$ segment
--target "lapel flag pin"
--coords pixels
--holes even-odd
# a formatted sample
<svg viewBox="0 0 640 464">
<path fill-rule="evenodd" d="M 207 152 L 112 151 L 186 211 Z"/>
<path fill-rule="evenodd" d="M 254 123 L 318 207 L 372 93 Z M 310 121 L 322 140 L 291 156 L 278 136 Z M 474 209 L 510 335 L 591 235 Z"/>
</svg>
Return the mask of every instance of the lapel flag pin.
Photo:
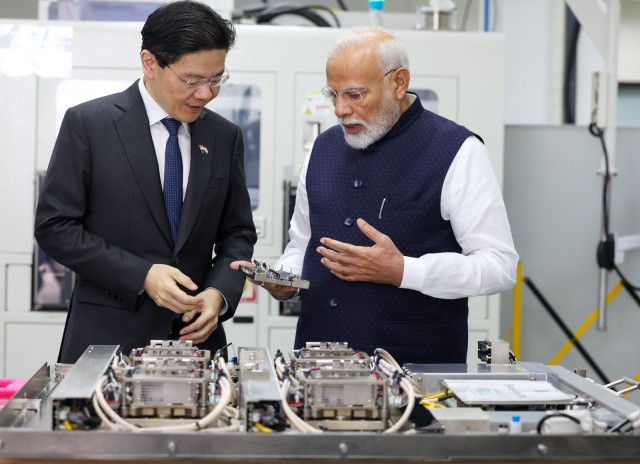
<svg viewBox="0 0 640 464">
<path fill-rule="evenodd" d="M 207 147 L 203 145 L 199 145 L 200 150 L 202 154 L 208 154 L 208 149 Z"/>
</svg>

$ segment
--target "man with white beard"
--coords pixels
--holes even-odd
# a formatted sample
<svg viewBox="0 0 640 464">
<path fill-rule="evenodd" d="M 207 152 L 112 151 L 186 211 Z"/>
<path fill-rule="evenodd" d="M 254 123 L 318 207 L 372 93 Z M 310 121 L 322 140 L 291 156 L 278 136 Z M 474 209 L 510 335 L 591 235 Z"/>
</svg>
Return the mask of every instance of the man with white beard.
<svg viewBox="0 0 640 464">
<path fill-rule="evenodd" d="M 351 348 L 372 354 L 377 347 L 390 352 L 399 363 L 466 363 L 468 336 L 468 297 L 505 291 L 514 285 L 518 256 L 514 248 L 504 203 L 481 138 L 468 129 L 424 109 L 417 95 L 408 92 L 410 77 L 407 53 L 403 45 L 389 31 L 379 28 L 356 28 L 338 40 L 329 53 L 326 68 L 326 85 L 322 92 L 333 104 L 340 124 L 320 134 L 304 164 L 297 188 L 296 204 L 289 231 L 290 241 L 274 268 L 295 272 L 310 281 L 310 288 L 299 293 L 290 287 L 267 283 L 262 285 L 278 300 L 301 298 L 301 310 L 296 333 L 295 348 L 304 347 L 307 341 L 348 342 Z"/>
</svg>

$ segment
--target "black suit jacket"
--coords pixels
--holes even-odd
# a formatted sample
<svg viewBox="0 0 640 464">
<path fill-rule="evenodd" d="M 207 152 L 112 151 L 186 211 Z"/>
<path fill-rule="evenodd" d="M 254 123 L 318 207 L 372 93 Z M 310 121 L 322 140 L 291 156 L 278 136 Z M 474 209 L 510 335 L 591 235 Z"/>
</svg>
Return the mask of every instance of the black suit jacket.
<svg viewBox="0 0 640 464">
<path fill-rule="evenodd" d="M 150 132 L 147 114 L 136 82 L 124 92 L 96 99 L 69 109 L 65 114 L 42 187 L 36 213 L 35 235 L 39 245 L 49 256 L 77 273 L 59 358 L 60 362 L 75 362 L 89 344 L 119 344 L 127 355 L 132 348 L 146 346 L 151 339 L 166 339 L 174 316 L 169 310 L 160 308 L 144 293 L 140 294 L 145 277 L 152 264 L 159 263 L 177 267 L 198 285 L 199 291 L 212 286 L 226 297 L 229 307 L 220 322 L 232 317 L 240 298 L 245 278 L 241 273 L 230 270 L 229 263 L 235 260 L 250 260 L 256 236 L 244 174 L 242 133 L 238 127 L 206 108 L 191 126 L 191 165 L 177 242 L 174 247 L 164 203 L 158 164 Z M 216 350 L 227 342 L 221 325 L 200 348 Z"/>
</svg>

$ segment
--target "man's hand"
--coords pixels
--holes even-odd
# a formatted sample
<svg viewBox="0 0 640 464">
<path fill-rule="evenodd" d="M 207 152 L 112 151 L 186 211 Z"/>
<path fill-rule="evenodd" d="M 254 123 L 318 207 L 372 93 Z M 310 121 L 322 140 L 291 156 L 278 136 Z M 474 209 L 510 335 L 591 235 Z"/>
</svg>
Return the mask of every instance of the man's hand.
<svg viewBox="0 0 640 464">
<path fill-rule="evenodd" d="M 180 331 L 180 341 L 192 340 L 194 344 L 204 343 L 218 326 L 218 319 L 220 311 L 224 303 L 224 299 L 218 290 L 208 288 L 196 296 L 204 301 L 201 308 L 188 312 L 182 316 L 182 320 L 185 324 L 189 324 Z"/>
<path fill-rule="evenodd" d="M 403 255 L 388 236 L 383 234 L 361 218 L 356 221 L 359 228 L 375 244 L 370 247 L 357 246 L 322 237 L 320 241 L 324 246 L 317 247 L 317 252 L 323 256 L 321 263 L 340 279 L 352 282 L 362 281 L 400 286 L 403 277 L 404 265 Z"/>
<path fill-rule="evenodd" d="M 257 282 L 249 277 L 245 277 L 251 282 L 266 289 L 274 298 L 281 301 L 285 301 L 293 297 L 296 293 L 298 289 L 294 287 L 267 282 Z M 235 261 L 230 264 L 231 269 L 238 271 L 240 266 L 255 267 L 255 264 L 245 261 Z"/>
<path fill-rule="evenodd" d="M 189 295 L 180 288 L 178 284 L 189 290 L 195 291 L 198 287 L 188 276 L 184 274 L 178 269 L 167 265 L 159 264 L 154 264 L 151 267 L 144 281 L 143 287 L 146 292 L 158 306 L 168 309 L 177 314 L 182 314 L 197 310 L 201 308 L 203 304 L 203 300 L 201 296 L 195 297 Z"/>
</svg>

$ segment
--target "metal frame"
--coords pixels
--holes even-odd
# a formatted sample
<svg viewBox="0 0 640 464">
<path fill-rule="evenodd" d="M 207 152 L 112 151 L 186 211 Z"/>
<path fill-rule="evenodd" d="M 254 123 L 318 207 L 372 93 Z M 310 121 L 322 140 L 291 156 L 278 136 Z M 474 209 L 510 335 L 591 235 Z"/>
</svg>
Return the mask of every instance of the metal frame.
<svg viewBox="0 0 640 464">
<path fill-rule="evenodd" d="M 417 431 L 411 434 L 396 433 L 390 434 L 366 432 L 325 432 L 321 434 L 306 434 L 299 432 L 265 433 L 249 433 L 241 431 L 231 433 L 207 432 L 164 433 L 160 432 L 129 433 L 104 430 L 66 432 L 51 430 L 52 402 L 50 398 L 53 382 L 49 382 L 48 366 L 44 365 L 0 413 L 0 460 L 23 459 L 50 461 L 55 460 L 76 461 L 93 460 L 222 461 L 318 461 L 363 460 L 367 462 L 468 461 L 496 462 L 501 461 L 552 461 L 575 462 L 613 461 L 640 462 L 640 438 L 636 435 L 600 434 L 578 435 L 540 435 L 532 434 L 504 435 L 493 433 L 442 434 Z M 522 367 L 536 375 L 549 374 L 561 387 L 582 392 L 617 414 L 627 418 L 639 408 L 607 389 L 558 366 L 547 366 L 537 363 L 524 363 Z M 415 367 L 424 366 L 425 376 L 441 376 L 428 371 L 441 372 L 436 365 L 409 365 Z M 494 375 L 510 376 L 517 373 L 512 368 Z M 480 369 L 467 375 L 481 376 L 487 373 Z M 499 371 L 498 366 L 487 366 L 488 371 Z M 459 372 L 464 371 L 464 365 L 456 366 Z"/>
<path fill-rule="evenodd" d="M 156 433 L 126 434 L 97 431 L 73 433 L 14 429 L 1 429 L 0 434 L 0 459 L 15 458 L 25 459 L 106 460 L 208 460 L 212 461 L 239 460 L 266 461 L 305 460 L 333 461 L 346 459 L 384 462 L 411 461 L 457 461 L 480 460 L 489 462 L 502 461 L 573 461 L 577 462 L 629 460 L 638 462 L 640 454 L 640 441 L 637 436 L 607 436 L 603 435 L 563 436 L 469 434 L 454 436 L 430 435 L 385 435 L 374 433 L 324 433 L 311 436 L 299 433 L 267 434 L 245 434 L 188 433 L 178 434 Z"/>
</svg>

